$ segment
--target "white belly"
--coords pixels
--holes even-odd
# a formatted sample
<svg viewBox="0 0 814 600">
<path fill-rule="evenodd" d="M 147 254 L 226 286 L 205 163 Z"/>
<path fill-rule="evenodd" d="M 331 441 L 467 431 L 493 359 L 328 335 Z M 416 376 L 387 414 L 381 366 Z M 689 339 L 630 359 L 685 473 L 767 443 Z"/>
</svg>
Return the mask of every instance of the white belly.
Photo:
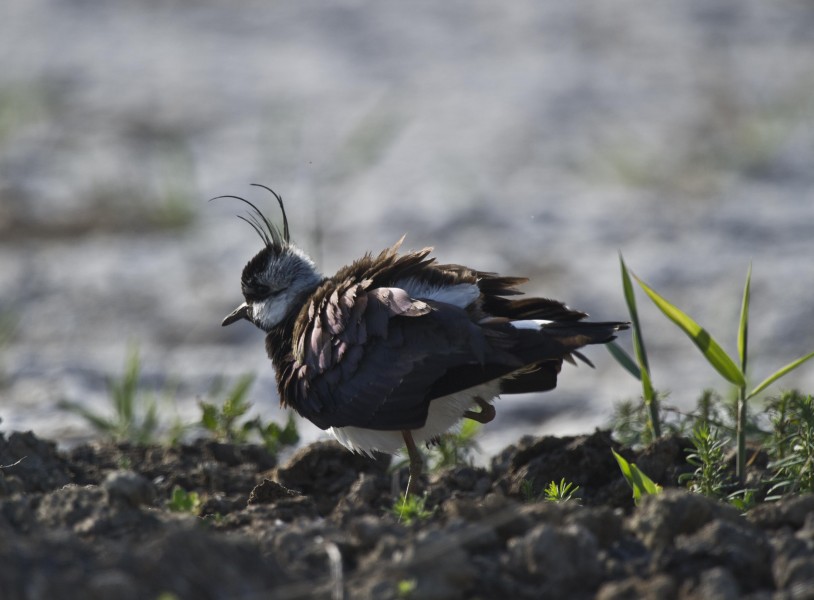
<svg viewBox="0 0 814 600">
<path fill-rule="evenodd" d="M 474 406 L 474 398 L 479 397 L 491 403 L 499 394 L 499 381 L 493 381 L 470 389 L 432 400 L 429 407 L 427 420 L 423 428 L 412 430 L 413 440 L 418 444 L 429 441 L 453 428 L 461 419 L 464 412 Z M 401 431 L 383 431 L 352 427 L 333 428 L 328 430 L 342 445 L 353 451 L 370 455 L 373 450 L 388 453 L 395 453 L 405 446 Z"/>
</svg>

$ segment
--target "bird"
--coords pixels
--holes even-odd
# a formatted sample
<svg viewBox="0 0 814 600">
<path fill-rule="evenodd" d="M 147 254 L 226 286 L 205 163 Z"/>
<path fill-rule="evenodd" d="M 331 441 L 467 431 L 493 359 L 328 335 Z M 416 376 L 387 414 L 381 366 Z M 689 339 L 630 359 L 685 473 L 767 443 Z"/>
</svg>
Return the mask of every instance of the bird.
<svg viewBox="0 0 814 600">
<path fill-rule="evenodd" d="M 499 275 L 457 264 L 439 264 L 431 254 L 434 248 L 400 252 L 404 238 L 375 255 L 369 252 L 330 276 L 323 275 L 309 256 L 292 243 L 283 198 L 264 184 L 251 184 L 272 193 L 282 214 L 282 231 L 251 202 L 235 194 L 216 197 L 236 199 L 248 206 L 246 213 L 237 216 L 253 228 L 264 244 L 245 266 L 241 276 L 242 303 L 222 320 L 223 327 L 245 319 L 266 333 L 265 348 L 273 366 L 281 404 L 330 433 L 347 449 L 372 456 L 375 451 L 394 454 L 405 448 L 409 459 L 409 475 L 405 497 L 416 494 L 424 465 L 419 444 L 431 444 L 465 418 L 486 424 L 495 418 L 494 400 L 502 395 L 554 390 L 563 361 L 576 364 L 575 357 L 593 366 L 578 350 L 586 345 L 607 343 L 630 325 L 625 322 L 584 322 L 587 315 L 553 299 L 525 296 L 518 288 L 528 278 Z"/>
</svg>

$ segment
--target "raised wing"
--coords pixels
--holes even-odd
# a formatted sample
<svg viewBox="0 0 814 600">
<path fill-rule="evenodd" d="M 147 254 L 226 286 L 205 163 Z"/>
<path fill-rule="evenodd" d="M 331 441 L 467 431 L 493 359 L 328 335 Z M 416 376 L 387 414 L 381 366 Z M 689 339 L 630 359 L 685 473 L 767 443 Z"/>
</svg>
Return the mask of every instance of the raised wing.
<svg viewBox="0 0 814 600">
<path fill-rule="evenodd" d="M 450 369 L 457 366 L 482 364 L 495 353 L 483 330 L 471 321 L 466 312 L 452 305 L 415 299 L 399 288 L 379 288 L 367 290 L 363 283 L 336 289 L 309 307 L 308 325 L 294 333 L 294 361 L 283 380 L 284 400 L 320 428 L 352 426 L 386 430 L 419 428 L 425 424 L 432 387 Z M 516 364 L 516 359 L 507 354 L 502 358 Z"/>
</svg>

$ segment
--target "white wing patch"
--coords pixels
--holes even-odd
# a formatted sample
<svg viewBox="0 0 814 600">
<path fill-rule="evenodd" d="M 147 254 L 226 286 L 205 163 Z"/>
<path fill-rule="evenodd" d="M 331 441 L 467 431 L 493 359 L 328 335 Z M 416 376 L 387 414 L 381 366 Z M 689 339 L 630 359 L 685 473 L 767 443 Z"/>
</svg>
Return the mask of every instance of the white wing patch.
<svg viewBox="0 0 814 600">
<path fill-rule="evenodd" d="M 470 283 L 463 283 L 447 286 L 431 285 L 423 281 L 412 278 L 406 278 L 396 282 L 393 286 L 403 289 L 413 298 L 425 300 L 431 300 L 448 304 L 454 305 L 460 308 L 465 308 L 474 302 L 480 295 L 480 290 L 476 284 Z"/>
<path fill-rule="evenodd" d="M 523 320 L 511 321 L 510 325 L 517 329 L 540 329 L 553 322 L 549 320 L 540 319 L 535 320 Z"/>
</svg>

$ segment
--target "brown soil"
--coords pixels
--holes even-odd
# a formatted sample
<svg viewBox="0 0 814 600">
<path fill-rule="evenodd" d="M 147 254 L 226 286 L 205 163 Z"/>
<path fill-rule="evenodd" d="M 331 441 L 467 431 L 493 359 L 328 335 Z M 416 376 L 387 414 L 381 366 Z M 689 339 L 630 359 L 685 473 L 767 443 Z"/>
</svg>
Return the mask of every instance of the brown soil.
<svg viewBox="0 0 814 600">
<path fill-rule="evenodd" d="M 281 598 L 603 598 L 814 598 L 814 495 L 758 506 L 744 515 L 722 503 L 670 487 L 685 468 L 682 439 L 668 438 L 638 453 L 619 448 L 605 431 L 588 436 L 524 439 L 495 456 L 489 469 L 463 466 L 433 474 L 423 484 L 431 516 L 408 525 L 389 511 L 406 482 L 405 469 L 390 472 L 388 456 L 374 460 L 351 454 L 332 442 L 317 443 L 300 450 L 281 466 L 263 448 L 205 441 L 174 447 L 95 443 L 66 452 L 28 432 L 0 436 L 0 593 L 4 599 Z M 629 458 L 668 489 L 635 508 L 609 448 Z M 565 479 L 580 486 L 581 501 L 561 504 L 528 500 L 522 481 L 532 482 L 534 497 L 548 481 Z M 175 485 L 200 494 L 200 516 L 170 511 L 166 504 Z"/>
</svg>

